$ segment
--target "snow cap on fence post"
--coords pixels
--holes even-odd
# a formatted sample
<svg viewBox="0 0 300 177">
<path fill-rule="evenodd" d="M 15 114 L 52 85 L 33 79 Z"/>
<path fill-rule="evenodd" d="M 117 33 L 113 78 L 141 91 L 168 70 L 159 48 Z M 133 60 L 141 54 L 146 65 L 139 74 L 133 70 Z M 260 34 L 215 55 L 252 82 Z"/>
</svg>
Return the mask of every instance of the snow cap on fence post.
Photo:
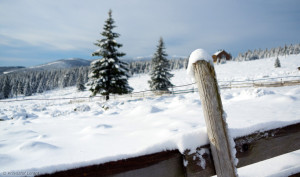
<svg viewBox="0 0 300 177">
<path fill-rule="evenodd" d="M 213 63 L 212 56 L 208 54 L 205 50 L 201 49 L 197 49 L 193 51 L 190 55 L 188 65 L 187 71 L 188 75 L 190 75 L 194 80 L 194 73 L 193 64 L 200 60 L 204 60 L 208 62 L 213 66 Z"/>
</svg>

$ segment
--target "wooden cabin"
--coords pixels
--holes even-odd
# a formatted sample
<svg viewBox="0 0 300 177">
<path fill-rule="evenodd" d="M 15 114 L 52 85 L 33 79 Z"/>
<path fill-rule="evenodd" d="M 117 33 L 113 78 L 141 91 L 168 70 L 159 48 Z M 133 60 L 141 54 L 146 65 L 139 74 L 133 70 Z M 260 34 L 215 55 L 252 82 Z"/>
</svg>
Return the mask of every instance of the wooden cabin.
<svg viewBox="0 0 300 177">
<path fill-rule="evenodd" d="M 221 50 L 217 51 L 213 56 L 212 54 L 213 62 L 215 63 L 219 60 L 223 59 L 230 60 L 232 59 L 232 56 L 224 50 Z"/>
</svg>

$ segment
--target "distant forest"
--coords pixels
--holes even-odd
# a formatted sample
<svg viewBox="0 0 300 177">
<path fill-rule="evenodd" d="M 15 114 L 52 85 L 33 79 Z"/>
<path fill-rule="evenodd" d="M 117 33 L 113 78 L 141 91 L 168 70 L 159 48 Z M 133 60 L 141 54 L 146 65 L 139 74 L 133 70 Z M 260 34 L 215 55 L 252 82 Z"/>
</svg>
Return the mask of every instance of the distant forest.
<svg viewBox="0 0 300 177">
<path fill-rule="evenodd" d="M 0 99 L 15 97 L 22 95 L 29 96 L 35 93 L 42 93 L 45 91 L 51 90 L 59 88 L 63 88 L 76 85 L 78 81 L 79 76 L 82 75 L 84 84 L 88 82 L 89 66 L 83 67 L 78 67 L 66 69 L 61 69 L 40 71 L 36 70 L 21 71 L 17 71 L 6 74 L 0 75 Z M 130 71 L 130 75 L 145 73 L 150 72 L 151 68 L 151 61 L 135 61 L 128 63 L 128 65 Z M 171 69 L 179 69 L 187 67 L 187 59 L 170 59 Z"/>
<path fill-rule="evenodd" d="M 59 88 L 63 88 L 76 85 L 78 79 L 81 74 L 84 79 L 85 84 L 88 80 L 89 67 L 76 67 L 78 68 L 62 69 L 46 71 L 19 71 L 13 72 L 8 74 L 0 75 L 0 99 L 14 97 L 21 95 L 29 96 L 35 93 L 41 93 L 45 91 L 54 89 Z"/>
<path fill-rule="evenodd" d="M 88 82 L 89 66 L 84 67 L 79 67 L 67 69 L 60 69 L 44 71 L 18 71 L 7 74 L 0 75 L 0 99 L 15 97 L 21 95 L 29 96 L 35 93 L 41 93 L 50 90 L 59 88 L 63 88 L 76 85 L 78 81 L 79 76 L 82 75 L 84 84 Z M 274 57 L 295 54 L 300 54 L 300 44 L 293 45 L 262 50 L 260 49 L 252 51 L 250 50 L 244 53 L 240 53 L 237 57 L 232 60 L 236 61 L 243 61 L 254 60 L 264 58 Z M 129 70 L 131 75 L 137 74 L 148 73 L 151 71 L 151 61 L 133 61 L 128 63 Z M 177 59 L 171 59 L 170 64 L 171 70 L 187 68 L 188 62 L 188 58 L 179 58 Z"/>
<path fill-rule="evenodd" d="M 280 47 L 268 49 L 263 50 L 261 49 L 255 49 L 254 51 L 248 50 L 247 52 L 243 53 L 239 53 L 237 57 L 233 60 L 238 61 L 246 61 L 259 59 L 266 58 L 281 56 L 287 55 L 298 54 L 300 53 L 300 44 L 296 44 L 292 45 L 292 44 L 288 46 L 286 44 L 284 47 Z"/>
</svg>

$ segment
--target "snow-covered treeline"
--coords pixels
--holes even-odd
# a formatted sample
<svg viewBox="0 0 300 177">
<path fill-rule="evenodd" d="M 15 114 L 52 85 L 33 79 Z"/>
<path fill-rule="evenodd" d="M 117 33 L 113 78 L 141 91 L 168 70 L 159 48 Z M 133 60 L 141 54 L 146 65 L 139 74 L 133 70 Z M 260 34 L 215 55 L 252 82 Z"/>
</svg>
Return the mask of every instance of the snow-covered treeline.
<svg viewBox="0 0 300 177">
<path fill-rule="evenodd" d="M 89 66 L 74 68 L 66 69 L 60 69 L 48 71 L 39 71 L 35 70 L 29 71 L 14 72 L 4 75 L 0 75 L 0 99 L 13 97 L 19 95 L 30 95 L 34 93 L 41 93 L 47 90 L 50 90 L 58 88 L 62 88 L 76 85 L 76 82 L 80 74 L 83 74 L 84 82 L 85 84 L 88 80 Z M 300 54 L 300 44 L 295 44 L 293 45 L 262 50 L 260 49 L 252 51 L 250 50 L 242 54 L 241 53 L 233 60 L 238 61 L 245 61 L 280 56 L 296 54 Z M 151 69 L 151 60 L 146 60 L 144 61 L 127 61 L 130 75 L 146 73 L 150 73 Z M 181 58 L 177 59 L 173 59 L 169 60 L 170 68 L 172 70 L 187 68 L 188 60 L 187 58 Z"/>
<path fill-rule="evenodd" d="M 66 69 L 61 69 L 46 71 L 37 71 L 15 72 L 3 75 L 0 75 L 0 99 L 13 97 L 15 96 L 22 95 L 29 96 L 35 93 L 41 93 L 45 91 L 54 89 L 58 88 L 62 88 L 76 85 L 77 80 L 82 74 L 84 83 L 88 82 L 88 77 L 89 67 L 80 67 L 76 68 Z"/>
<path fill-rule="evenodd" d="M 261 49 L 256 49 L 252 51 L 250 50 L 244 53 L 239 53 L 237 57 L 233 60 L 238 61 L 243 61 L 254 60 L 263 58 L 267 58 L 281 56 L 296 54 L 299 54 L 300 52 L 300 44 L 296 44 L 292 45 L 292 44 L 288 46 L 286 44 L 284 47 L 280 47 L 268 49 L 263 50 Z"/>
<path fill-rule="evenodd" d="M 128 66 L 130 71 L 132 75 L 134 74 L 149 73 L 151 70 L 151 61 L 149 60 L 150 61 L 146 60 L 148 61 L 135 61 L 129 62 L 129 64 Z M 173 59 L 169 60 L 170 68 L 172 70 L 187 68 L 188 60 L 187 58 L 183 59 L 184 58 L 181 58 L 177 59 Z"/>
<path fill-rule="evenodd" d="M 292 45 L 292 44 L 289 46 L 279 47 L 275 48 L 262 50 L 263 49 L 256 49 L 252 51 L 250 50 L 244 53 L 239 53 L 237 57 L 232 60 L 236 61 L 243 61 L 254 60 L 258 59 L 274 57 L 281 56 L 296 54 L 300 54 L 300 44 L 296 44 Z M 149 73 L 151 70 L 151 61 L 132 61 L 134 62 L 129 62 L 129 67 L 131 74 Z M 188 58 L 181 58 L 177 59 L 172 59 L 169 61 L 171 70 L 173 70 L 187 68 L 188 60 Z"/>
<path fill-rule="evenodd" d="M 88 79 L 88 75 L 90 67 L 86 66 L 84 67 L 79 67 L 66 69 L 48 70 L 43 71 L 35 70 L 16 72 L 8 73 L 10 74 L 0 75 L 0 99 L 14 97 L 19 95 L 23 95 L 27 96 L 31 95 L 35 93 L 41 93 L 48 90 L 52 90 L 58 88 L 62 88 L 76 85 L 77 80 L 80 75 L 83 75 L 84 83 L 87 83 Z M 151 68 L 151 61 L 131 61 L 128 66 L 131 75 L 136 74 L 145 73 L 149 73 Z M 187 59 L 173 59 L 169 61 L 171 70 L 186 68 L 187 64 Z"/>
</svg>

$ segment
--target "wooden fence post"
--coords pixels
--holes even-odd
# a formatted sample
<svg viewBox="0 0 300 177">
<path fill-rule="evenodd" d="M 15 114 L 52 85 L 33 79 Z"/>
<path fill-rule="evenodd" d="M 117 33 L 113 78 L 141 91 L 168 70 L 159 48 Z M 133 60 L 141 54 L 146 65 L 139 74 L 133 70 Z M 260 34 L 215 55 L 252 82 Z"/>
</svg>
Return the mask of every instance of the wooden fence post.
<svg viewBox="0 0 300 177">
<path fill-rule="evenodd" d="M 208 62 L 204 60 L 200 60 L 193 64 L 195 79 L 196 79 L 204 114 L 207 130 L 209 140 L 215 167 L 217 176 L 220 177 L 237 177 L 236 170 L 233 157 L 229 138 L 227 130 L 227 125 L 224 119 L 224 113 L 218 86 L 217 83 L 215 71 L 213 66 Z"/>
</svg>

